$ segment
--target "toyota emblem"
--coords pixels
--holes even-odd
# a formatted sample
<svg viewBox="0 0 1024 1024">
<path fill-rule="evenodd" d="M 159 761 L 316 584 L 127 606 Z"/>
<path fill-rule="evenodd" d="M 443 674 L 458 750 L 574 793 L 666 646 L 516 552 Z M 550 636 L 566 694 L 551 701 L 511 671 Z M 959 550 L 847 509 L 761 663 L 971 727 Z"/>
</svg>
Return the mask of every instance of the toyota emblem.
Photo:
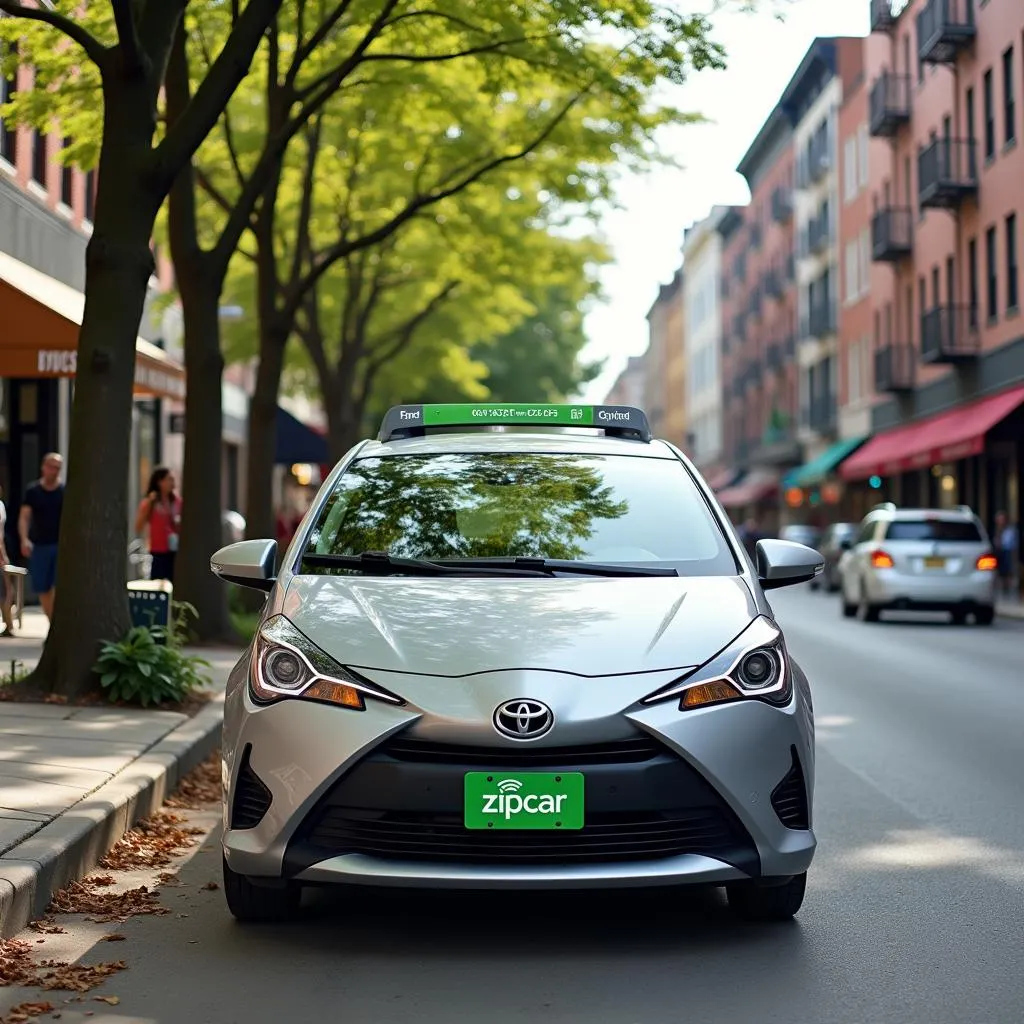
<svg viewBox="0 0 1024 1024">
<path fill-rule="evenodd" d="M 554 723 L 554 714 L 548 706 L 536 700 L 520 698 L 504 702 L 496 708 L 493 718 L 494 727 L 501 734 L 517 740 L 531 740 L 539 738 L 549 732 Z"/>
</svg>

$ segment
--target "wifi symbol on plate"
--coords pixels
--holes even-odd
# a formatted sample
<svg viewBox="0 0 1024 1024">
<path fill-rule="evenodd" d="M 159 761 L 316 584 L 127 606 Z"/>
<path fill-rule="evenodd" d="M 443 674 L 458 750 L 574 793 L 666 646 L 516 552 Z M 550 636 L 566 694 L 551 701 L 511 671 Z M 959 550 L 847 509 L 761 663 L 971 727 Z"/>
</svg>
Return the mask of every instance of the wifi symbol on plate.
<svg viewBox="0 0 1024 1024">
<path fill-rule="evenodd" d="M 497 787 L 501 793 L 516 793 L 523 785 L 521 781 L 509 778 L 503 780 L 497 784 Z"/>
</svg>

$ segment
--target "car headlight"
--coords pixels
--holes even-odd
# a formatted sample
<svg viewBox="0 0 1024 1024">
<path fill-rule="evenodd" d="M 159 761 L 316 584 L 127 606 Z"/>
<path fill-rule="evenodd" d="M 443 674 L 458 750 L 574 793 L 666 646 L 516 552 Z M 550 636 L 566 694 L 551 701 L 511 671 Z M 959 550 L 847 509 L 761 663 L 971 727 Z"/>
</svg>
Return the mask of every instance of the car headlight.
<svg viewBox="0 0 1024 1024">
<path fill-rule="evenodd" d="M 254 702 L 268 704 L 291 698 L 322 702 L 357 710 L 364 710 L 366 697 L 397 705 L 405 703 L 400 698 L 373 684 L 340 665 L 310 640 L 283 615 L 277 615 L 268 620 L 260 629 L 254 642 L 250 675 L 250 692 Z"/>
<path fill-rule="evenodd" d="M 678 698 L 680 711 L 745 699 L 758 699 L 779 707 L 787 705 L 792 698 L 792 673 L 781 632 L 770 620 L 760 615 L 740 635 L 706 663 L 643 700 L 643 704 L 659 703 Z"/>
</svg>

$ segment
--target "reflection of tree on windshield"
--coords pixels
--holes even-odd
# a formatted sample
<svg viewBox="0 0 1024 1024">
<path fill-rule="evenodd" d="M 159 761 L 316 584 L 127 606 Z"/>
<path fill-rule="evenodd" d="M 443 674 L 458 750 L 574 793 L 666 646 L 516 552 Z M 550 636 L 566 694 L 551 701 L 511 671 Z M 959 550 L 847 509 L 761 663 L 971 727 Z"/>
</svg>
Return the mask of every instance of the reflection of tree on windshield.
<svg viewBox="0 0 1024 1024">
<path fill-rule="evenodd" d="M 581 458 L 561 455 L 459 455 L 449 456 L 408 456 L 358 461 L 345 474 L 329 500 L 310 539 L 310 549 L 319 553 L 354 554 L 373 549 L 396 556 L 435 559 L 514 556 L 577 559 L 583 556 L 598 520 L 618 519 L 628 512 L 628 502 L 613 500 L 613 488 L 605 484 L 600 469 Z"/>
</svg>

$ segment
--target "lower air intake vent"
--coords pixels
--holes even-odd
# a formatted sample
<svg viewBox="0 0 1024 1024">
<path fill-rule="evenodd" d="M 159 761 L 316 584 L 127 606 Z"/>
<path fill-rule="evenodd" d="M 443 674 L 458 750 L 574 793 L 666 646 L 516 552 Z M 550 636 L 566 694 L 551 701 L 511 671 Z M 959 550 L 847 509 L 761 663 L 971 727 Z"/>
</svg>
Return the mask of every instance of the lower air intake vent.
<svg viewBox="0 0 1024 1024">
<path fill-rule="evenodd" d="M 809 826 L 809 812 L 806 783 L 795 747 L 791 747 L 792 767 L 772 792 L 771 803 L 781 822 L 788 828 L 795 830 L 807 830 Z"/>
<path fill-rule="evenodd" d="M 251 745 L 247 745 L 244 749 L 233 798 L 231 813 L 231 829 L 251 829 L 259 825 L 269 809 L 272 799 L 271 792 L 257 775 L 250 765 Z"/>
</svg>

